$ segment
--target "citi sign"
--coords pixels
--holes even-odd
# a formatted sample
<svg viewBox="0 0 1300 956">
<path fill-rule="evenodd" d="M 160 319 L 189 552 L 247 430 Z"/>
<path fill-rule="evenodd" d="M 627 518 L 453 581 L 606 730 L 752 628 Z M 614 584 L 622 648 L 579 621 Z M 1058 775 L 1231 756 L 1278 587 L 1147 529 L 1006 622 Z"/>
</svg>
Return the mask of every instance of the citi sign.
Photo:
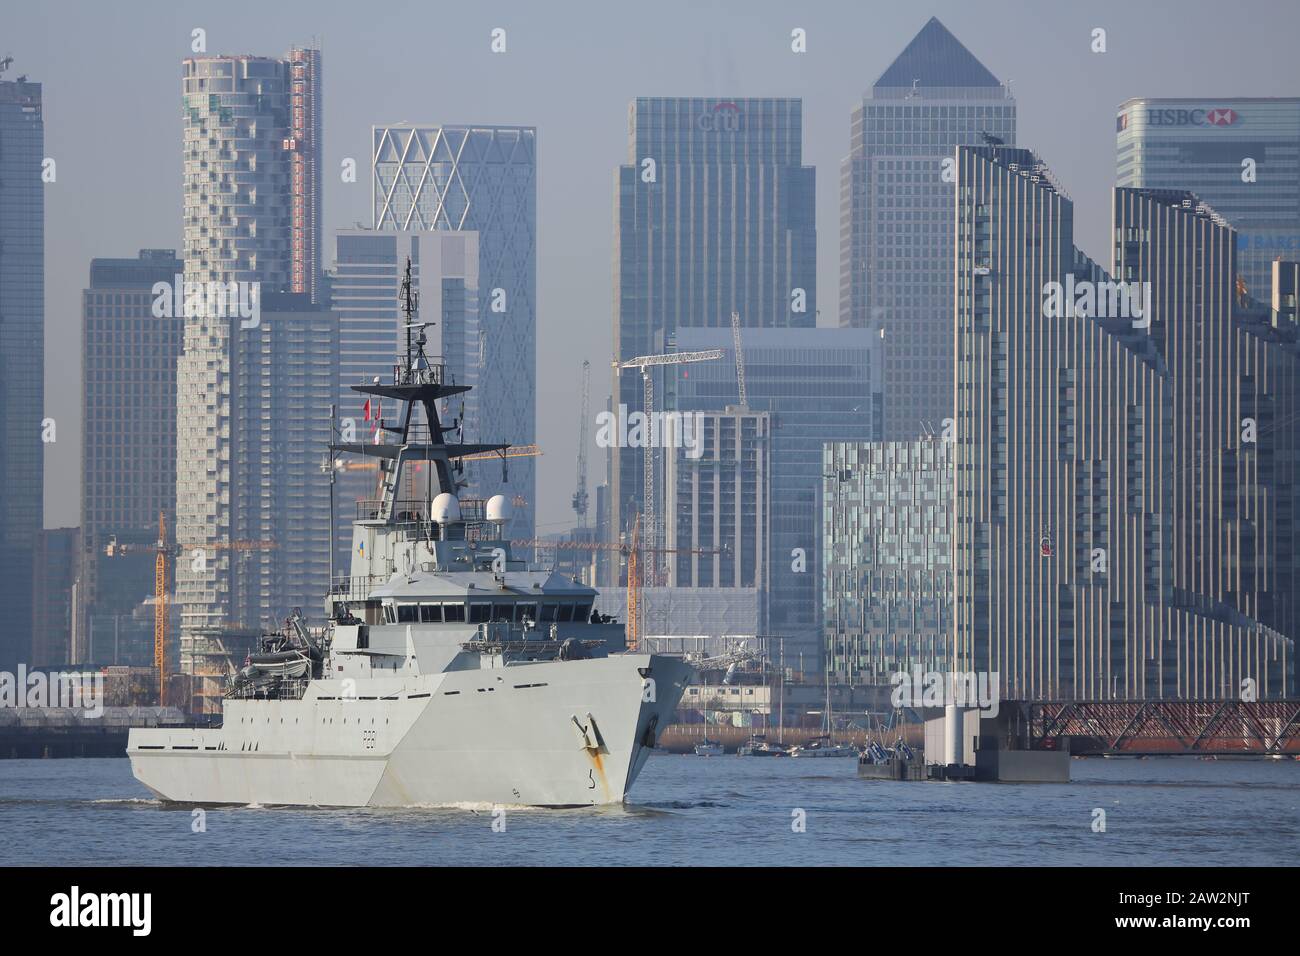
<svg viewBox="0 0 1300 956">
<path fill-rule="evenodd" d="M 737 132 L 741 129 L 742 111 L 736 103 L 728 101 L 715 104 L 711 111 L 699 115 L 696 119 L 697 128 L 704 132 L 724 131 L 729 132 Z"/>
<path fill-rule="evenodd" d="M 1147 122 L 1149 126 L 1207 126 L 1226 127 L 1238 124 L 1241 118 L 1240 114 L 1231 108 L 1198 109 L 1151 109 L 1147 111 Z"/>
</svg>

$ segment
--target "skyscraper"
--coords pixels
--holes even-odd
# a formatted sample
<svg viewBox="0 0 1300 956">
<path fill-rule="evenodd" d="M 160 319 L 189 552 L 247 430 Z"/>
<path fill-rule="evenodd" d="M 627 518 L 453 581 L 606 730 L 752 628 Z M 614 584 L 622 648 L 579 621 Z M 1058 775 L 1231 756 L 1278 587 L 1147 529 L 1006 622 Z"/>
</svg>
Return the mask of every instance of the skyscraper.
<svg viewBox="0 0 1300 956">
<path fill-rule="evenodd" d="M 533 127 L 462 125 L 396 126 L 373 127 L 373 227 L 379 231 L 427 230 L 478 233 L 477 340 L 465 343 L 477 366 L 476 412 L 465 421 L 465 440 L 531 444 L 536 442 L 536 329 L 537 134 Z M 497 468 L 473 471 L 474 494 L 485 497 L 499 492 L 525 499 L 515 510 L 509 531 L 513 538 L 533 538 L 535 519 L 536 477 L 532 458 L 511 459 L 506 482 Z"/>
<path fill-rule="evenodd" d="M 770 415 L 771 490 L 767 520 L 770 536 L 766 591 L 762 593 L 761 625 L 767 633 L 784 638 L 787 656 L 820 674 L 823 642 L 820 635 L 822 446 L 831 441 L 873 441 L 881 427 L 879 334 L 865 329 L 804 328 L 744 329 L 742 335 L 747 403 L 751 411 Z M 660 392 L 664 409 L 682 412 L 719 410 L 738 401 L 737 373 L 732 331 L 722 328 L 678 328 L 673 336 L 677 351 L 723 350 L 723 359 L 672 367 Z"/>
<path fill-rule="evenodd" d="M 184 267 L 172 249 L 145 249 L 135 258 L 98 258 L 91 260 L 89 283 L 82 296 L 82 454 L 81 547 L 76 624 L 77 641 L 67 661 L 74 663 L 125 663 L 94 657 L 94 648 L 122 647 L 122 627 L 132 628 L 137 607 L 155 594 L 153 545 L 157 538 L 159 512 L 165 514 L 168 528 L 174 525 L 176 485 L 176 376 L 185 319 L 180 315 L 154 315 L 155 285 L 162 282 L 169 290 Z"/>
<path fill-rule="evenodd" d="M 802 161 L 802 102 L 797 99 L 638 98 L 630 107 L 627 160 L 616 172 L 615 215 L 615 344 L 620 361 L 666 351 L 677 329 L 727 328 L 735 311 L 746 328 L 812 328 L 816 323 L 814 169 Z M 630 530 L 632 517 L 643 509 L 643 448 L 611 448 L 610 535 Z M 643 410 L 642 376 L 632 370 L 616 376 L 612 389 L 615 413 Z M 655 387 L 662 394 L 664 375 L 652 369 Z"/>
<path fill-rule="evenodd" d="M 1116 123 L 1117 183 L 1120 187 L 1185 190 L 1209 205 L 1237 231 L 1237 267 L 1252 297 L 1266 302 L 1271 284 L 1271 262 L 1280 255 L 1294 260 L 1300 253 L 1300 98 L 1211 98 L 1196 99 L 1132 98 L 1120 105 Z"/>
<path fill-rule="evenodd" d="M 840 284 L 840 326 L 886 328 L 884 373 L 885 429 L 884 439 L 915 441 L 927 429 L 939 431 L 944 418 L 952 417 L 952 341 L 953 147 L 959 144 L 979 144 L 984 138 L 1014 145 L 1016 136 L 1016 104 L 1009 91 L 937 19 L 932 17 L 880 77 L 851 114 L 850 153 L 841 163 Z"/>
<path fill-rule="evenodd" d="M 320 52 L 294 50 L 286 59 L 245 55 L 195 57 L 183 63 L 184 289 L 178 291 L 172 313 L 186 316 L 182 359 L 178 362 L 176 538 L 183 546 L 214 546 L 206 561 L 179 560 L 176 566 L 176 601 L 181 622 L 181 658 L 187 667 L 219 671 L 229 665 L 231 649 L 225 638 L 246 640 L 256 631 L 257 610 L 240 605 L 237 552 L 230 548 L 236 528 L 258 520 L 234 514 L 239 506 L 260 507 L 258 494 L 237 486 L 239 368 L 234 356 L 237 333 L 258 334 L 261 294 L 318 288 L 320 185 L 316 158 L 320 145 Z"/>
<path fill-rule="evenodd" d="M 1231 598 L 1236 586 L 1253 593 L 1272 572 L 1269 551 L 1254 544 L 1266 525 L 1272 482 L 1258 482 L 1244 419 L 1269 420 L 1274 451 L 1289 460 L 1300 418 L 1281 370 L 1294 362 L 1295 341 L 1248 360 L 1240 335 L 1256 335 L 1233 311 L 1233 233 L 1217 216 L 1188 197 L 1116 195 L 1113 278 L 1073 246 L 1073 207 L 1040 159 L 1026 150 L 987 146 L 957 148 L 955 527 L 954 606 L 957 668 L 997 673 L 1004 697 L 1110 699 L 1237 697 L 1250 679 L 1259 697 L 1283 697 L 1293 689 L 1294 641 L 1262 618 L 1260 602 Z"/>
<path fill-rule="evenodd" d="M 29 659 L 33 621 L 33 537 L 43 528 L 44 282 L 44 140 L 42 86 L 19 76 L 16 81 L 0 78 L 0 489 L 0 603 L 8 619 L 0 634 L 0 669 L 12 671 L 18 662 Z"/>
<path fill-rule="evenodd" d="M 338 328 L 328 305 L 314 305 L 307 294 L 264 294 L 260 327 L 236 330 L 231 366 L 239 385 L 233 403 L 233 539 L 248 546 L 234 552 L 237 603 L 246 626 L 269 630 L 279 624 L 295 606 L 310 620 L 320 621 L 322 599 L 329 585 L 329 475 L 322 467 L 330 437 L 329 408 L 338 395 Z"/>
</svg>

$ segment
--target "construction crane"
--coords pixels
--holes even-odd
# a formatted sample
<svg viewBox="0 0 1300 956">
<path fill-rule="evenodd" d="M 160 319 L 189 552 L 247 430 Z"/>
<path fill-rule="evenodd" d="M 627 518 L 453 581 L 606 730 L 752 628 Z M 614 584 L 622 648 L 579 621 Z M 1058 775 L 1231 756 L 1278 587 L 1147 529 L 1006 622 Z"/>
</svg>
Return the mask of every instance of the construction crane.
<svg viewBox="0 0 1300 956">
<path fill-rule="evenodd" d="M 641 594 L 643 555 L 709 555 L 726 553 L 728 548 L 662 548 L 643 546 L 640 536 L 641 514 L 635 517 L 628 544 L 589 540 L 562 541 L 531 539 L 511 540 L 511 546 L 533 548 L 553 548 L 558 550 L 612 551 L 627 555 L 627 603 L 626 620 L 628 649 L 635 649 L 640 638 L 642 605 Z"/>
<path fill-rule="evenodd" d="M 639 534 L 641 515 L 637 514 L 631 532 L 627 563 L 626 611 L 625 642 L 628 650 L 633 651 L 638 650 L 641 634 L 641 585 L 638 565 L 640 550 Z"/>
<path fill-rule="evenodd" d="M 154 610 L 154 638 L 153 661 L 159 683 L 158 698 L 160 707 L 165 705 L 167 676 L 166 657 L 166 646 L 168 630 L 168 605 L 167 584 L 170 558 L 194 548 L 217 551 L 245 552 L 277 549 L 278 545 L 272 541 L 241 540 L 187 545 L 179 543 L 168 545 L 165 515 L 160 509 L 158 521 L 158 537 L 152 548 L 155 555 Z M 122 557 L 144 550 L 144 546 L 130 542 L 118 543 L 117 535 L 111 535 L 104 549 L 106 557 Z"/>
<path fill-rule="evenodd" d="M 586 527 L 586 515 L 588 506 L 586 429 L 589 411 L 589 396 L 590 362 L 585 359 L 582 365 L 581 398 L 581 408 L 578 438 L 577 471 L 576 489 L 572 499 L 572 506 L 578 519 L 578 527 Z"/>
<path fill-rule="evenodd" d="M 158 697 L 159 707 L 166 705 L 166 644 L 168 625 L 167 600 L 167 559 L 168 553 L 164 512 L 160 509 L 158 520 L 158 539 L 156 547 L 155 570 L 154 647 L 154 665 L 157 672 L 159 684 Z"/>
<path fill-rule="evenodd" d="M 725 353 L 719 349 L 641 356 L 622 362 L 614 361 L 613 366 L 618 371 L 633 368 L 640 369 L 643 380 L 643 410 L 646 420 L 646 429 L 650 431 L 654 405 L 652 369 L 659 366 L 679 365 L 721 359 Z M 648 439 L 643 446 L 643 504 L 644 530 L 647 541 L 653 546 L 657 540 L 655 533 L 656 523 L 654 485 L 654 448 Z M 651 559 L 644 572 L 651 580 L 656 573 L 656 562 Z"/>
<path fill-rule="evenodd" d="M 731 314 L 731 323 L 739 398 L 739 403 L 742 408 L 748 408 L 744 371 L 744 362 L 740 318 L 739 313 L 734 310 Z"/>
</svg>

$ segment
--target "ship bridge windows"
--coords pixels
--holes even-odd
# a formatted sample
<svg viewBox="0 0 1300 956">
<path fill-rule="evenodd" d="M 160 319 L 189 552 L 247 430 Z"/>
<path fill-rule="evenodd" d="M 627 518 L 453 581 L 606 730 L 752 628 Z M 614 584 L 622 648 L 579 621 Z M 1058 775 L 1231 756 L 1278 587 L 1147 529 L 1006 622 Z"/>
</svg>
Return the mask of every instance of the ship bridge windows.
<svg viewBox="0 0 1300 956">
<path fill-rule="evenodd" d="M 412 603 L 384 604 L 383 619 L 385 623 L 486 623 L 493 622 L 523 624 L 527 621 L 536 624 L 587 622 L 591 617 L 592 602 L 581 601 L 531 601 L 479 601 L 468 603 Z"/>
</svg>

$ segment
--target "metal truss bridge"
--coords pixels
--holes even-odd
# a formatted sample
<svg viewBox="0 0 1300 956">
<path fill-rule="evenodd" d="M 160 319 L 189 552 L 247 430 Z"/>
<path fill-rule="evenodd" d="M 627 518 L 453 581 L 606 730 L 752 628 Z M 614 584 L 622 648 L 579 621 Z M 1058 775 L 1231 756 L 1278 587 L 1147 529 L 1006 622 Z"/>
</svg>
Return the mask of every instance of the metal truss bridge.
<svg viewBox="0 0 1300 956">
<path fill-rule="evenodd" d="M 1004 702 L 1003 706 L 1017 709 L 1033 749 L 1068 749 L 1075 755 L 1121 754 L 1132 755 L 1300 755 L 1300 699 L 1249 701 L 1233 700 L 1087 701 L 1032 701 Z"/>
</svg>

